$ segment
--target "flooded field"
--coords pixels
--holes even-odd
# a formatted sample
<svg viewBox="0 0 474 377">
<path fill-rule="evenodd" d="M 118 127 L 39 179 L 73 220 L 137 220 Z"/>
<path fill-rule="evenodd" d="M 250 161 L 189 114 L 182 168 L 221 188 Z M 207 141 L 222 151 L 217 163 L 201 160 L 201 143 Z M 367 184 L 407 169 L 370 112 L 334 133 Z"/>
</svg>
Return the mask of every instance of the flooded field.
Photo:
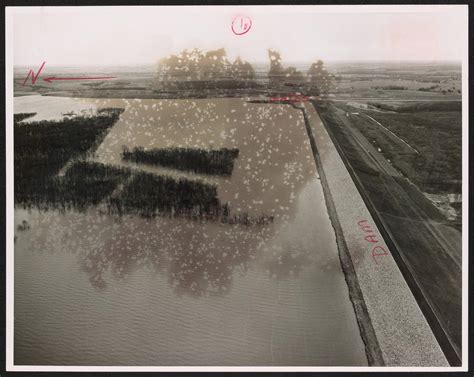
<svg viewBox="0 0 474 377">
<path fill-rule="evenodd" d="M 15 365 L 144 365 L 148 366 L 189 365 L 301 365 L 314 366 L 337 365 L 367 365 L 364 347 L 341 268 L 335 238 L 301 112 L 289 105 L 249 103 L 243 98 L 184 100 L 82 99 L 29 96 L 15 98 L 15 113 L 37 113 L 30 121 L 61 118 L 60 113 L 110 107 L 125 109 L 94 154 L 87 160 L 151 173 L 206 182 L 217 186 L 218 200 L 228 204 L 233 214 L 246 213 L 251 216 L 272 215 L 272 223 L 246 225 L 164 216 L 150 218 L 128 215 L 118 216 L 107 213 L 101 204 L 82 212 L 15 208 L 15 308 L 14 351 Z M 216 148 L 239 148 L 231 176 L 213 176 L 124 161 L 121 155 L 123 147 L 163 148 L 167 147 Z"/>
</svg>

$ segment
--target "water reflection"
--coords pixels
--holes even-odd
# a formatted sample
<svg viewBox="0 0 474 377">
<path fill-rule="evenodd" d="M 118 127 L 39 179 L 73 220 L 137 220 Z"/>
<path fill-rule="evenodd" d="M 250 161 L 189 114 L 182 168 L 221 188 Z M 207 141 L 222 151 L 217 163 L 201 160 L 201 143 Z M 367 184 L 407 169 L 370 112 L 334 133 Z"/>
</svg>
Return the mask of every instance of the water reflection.
<svg viewBox="0 0 474 377">
<path fill-rule="evenodd" d="M 303 224 L 288 228 L 296 215 L 296 206 L 305 208 L 315 197 L 305 197 L 306 203 L 300 204 L 299 194 L 310 178 L 316 173 L 300 112 L 288 106 L 256 106 L 249 112 L 245 100 L 179 101 L 101 101 L 100 106 L 125 107 L 125 111 L 98 149 L 97 156 L 112 155 L 119 159 L 103 160 L 107 165 L 88 161 L 81 164 L 88 174 L 74 175 L 71 166 L 63 178 L 91 176 L 101 182 L 113 172 L 126 172 L 122 183 L 109 193 L 108 207 L 94 203 L 79 209 L 72 207 L 60 214 L 56 210 L 40 213 L 32 207 L 27 219 L 34 224 L 33 231 L 48 235 L 30 234 L 26 239 L 43 241 L 52 250 L 70 250 L 76 253 L 82 271 L 87 274 L 90 284 L 98 290 L 106 290 L 110 279 L 126 280 L 134 271 L 143 268 L 165 274 L 172 290 L 179 295 L 225 294 L 231 290 L 234 273 L 247 271 L 252 260 L 259 259 L 260 266 L 273 278 L 286 279 L 298 275 L 311 258 L 307 253 L 315 246 L 301 240 L 311 239 L 312 229 L 303 234 L 298 230 Z M 167 203 L 177 203 L 177 209 L 185 197 L 172 185 L 164 185 L 157 181 L 161 177 L 138 170 L 133 173 L 134 177 L 154 177 L 139 187 L 133 184 L 137 179 L 128 180 L 129 168 L 119 168 L 121 162 L 121 145 L 151 147 L 184 144 L 202 148 L 209 146 L 196 144 L 207 136 L 218 148 L 241 148 L 232 177 L 208 184 L 189 179 L 186 184 L 200 188 L 198 198 L 204 197 L 201 192 L 207 193 L 219 211 L 220 203 L 230 203 L 233 214 L 226 214 L 230 207 L 223 208 L 224 220 L 212 223 L 208 217 L 199 217 L 191 221 L 173 217 L 175 211 L 158 205 L 162 217 L 148 217 L 133 216 L 155 213 L 157 187 L 166 187 Z M 268 247 L 269 234 L 281 232 L 277 242 Z M 147 114 L 142 123 L 137 123 L 138 113 Z M 186 126 L 177 127 L 179 119 L 186 119 Z M 82 184 L 83 178 L 74 180 L 74 188 Z M 313 225 L 316 214 L 312 213 L 307 220 Z M 154 120 L 156 116 L 163 118 L 157 124 Z M 37 242 L 29 249 L 39 249 Z M 121 204 L 115 212 L 113 204 Z M 299 234 L 299 239 L 293 238 L 292 233 Z M 159 137 L 164 137 L 165 145 L 161 143 Z M 146 194 L 152 186 L 152 196 Z M 158 199 L 164 199 L 161 190 Z M 278 223 L 272 224 L 274 216 Z"/>
<path fill-rule="evenodd" d="M 232 276 L 234 272 L 245 273 L 251 260 L 255 259 L 259 248 L 272 232 L 271 226 L 255 226 L 233 225 L 210 222 L 182 221 L 182 219 L 162 218 L 148 219 L 132 216 L 114 217 L 91 211 L 86 213 L 70 212 L 62 214 L 57 211 L 40 212 L 36 210 L 16 210 L 23 213 L 17 219 L 27 218 L 31 228 L 29 234 L 21 238 L 21 242 L 31 244 L 30 250 L 40 251 L 70 251 L 76 254 L 81 270 L 85 272 L 91 285 L 98 290 L 106 290 L 110 279 L 126 280 L 135 271 L 145 268 L 157 273 L 166 274 L 171 288 L 176 294 L 196 296 L 211 294 L 224 294 L 230 290 L 232 285 Z M 24 249 L 29 249 L 26 244 L 16 245 Z"/>
<path fill-rule="evenodd" d="M 335 247 L 335 236 L 330 221 L 318 222 L 314 220 L 327 214 L 321 185 L 317 178 L 313 178 L 304 187 L 299 194 L 296 203 L 292 220 L 283 223 L 275 235 L 262 249 L 262 264 L 270 277 L 279 280 L 287 280 L 291 278 L 297 278 L 307 265 L 317 265 L 320 272 L 341 273 L 341 268 L 339 258 Z"/>
<path fill-rule="evenodd" d="M 16 219 L 19 224 L 29 224 L 28 234 L 18 234 L 22 242 L 18 247 L 24 250 L 44 251 L 48 252 L 69 251 L 75 253 L 81 270 L 86 274 L 91 285 L 100 292 L 106 290 L 111 279 L 125 281 L 134 273 L 143 269 L 166 275 L 170 287 L 175 294 L 194 296 L 227 294 L 231 289 L 234 274 L 244 274 L 253 266 L 265 270 L 271 279 L 282 280 L 297 277 L 306 265 L 317 263 L 323 269 L 340 268 L 337 255 L 324 249 L 333 244 L 331 229 L 326 226 L 315 227 L 315 206 L 308 206 L 309 201 L 321 195 L 317 180 L 312 180 L 301 192 L 292 211 L 292 220 L 257 226 L 234 225 L 205 221 L 193 221 L 177 218 L 160 217 L 149 219 L 137 216 L 125 215 L 121 217 L 104 214 L 95 209 L 84 212 L 71 211 L 64 213 L 57 211 L 41 212 L 35 209 L 27 210 L 17 209 Z M 318 210 L 325 210 L 323 202 Z"/>
<path fill-rule="evenodd" d="M 268 272 L 270 276 L 279 280 L 286 280 L 292 277 L 297 277 L 305 264 L 310 260 L 306 252 L 291 245 L 288 249 L 281 249 L 281 248 L 274 253 L 273 257 L 267 259 L 265 263 Z"/>
</svg>

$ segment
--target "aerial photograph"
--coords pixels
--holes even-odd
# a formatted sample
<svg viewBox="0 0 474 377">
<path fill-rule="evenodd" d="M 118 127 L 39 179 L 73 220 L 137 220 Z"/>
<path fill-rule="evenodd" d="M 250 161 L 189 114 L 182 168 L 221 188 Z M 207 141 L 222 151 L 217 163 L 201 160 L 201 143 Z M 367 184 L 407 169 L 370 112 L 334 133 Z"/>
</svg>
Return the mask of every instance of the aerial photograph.
<svg viewBox="0 0 474 377">
<path fill-rule="evenodd" d="M 11 370 L 95 367 L 216 367 L 293 368 L 306 367 L 439 367 L 447 370 L 467 364 L 463 291 L 467 193 L 463 178 L 463 146 L 466 136 L 466 116 L 467 6 L 313 6 L 7 7 L 7 90 L 11 119 L 7 123 L 7 187 L 11 188 L 7 226 L 7 365 Z"/>
</svg>

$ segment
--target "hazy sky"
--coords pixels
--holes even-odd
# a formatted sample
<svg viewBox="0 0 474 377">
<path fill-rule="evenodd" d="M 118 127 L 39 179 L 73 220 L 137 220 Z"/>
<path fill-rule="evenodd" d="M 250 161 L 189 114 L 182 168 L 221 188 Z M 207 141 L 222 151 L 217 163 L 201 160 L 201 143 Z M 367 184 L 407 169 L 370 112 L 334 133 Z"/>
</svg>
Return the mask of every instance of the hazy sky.
<svg viewBox="0 0 474 377">
<path fill-rule="evenodd" d="M 324 60 L 461 60 L 467 48 L 467 6 L 421 6 L 309 6 L 235 7 L 231 6 L 209 7 L 50 7 L 8 8 L 7 20 L 12 22 L 14 65 L 39 66 L 43 60 L 49 65 L 98 65 L 144 63 L 154 63 L 163 56 L 189 48 L 211 49 L 225 47 L 230 58 L 239 56 L 251 62 L 264 62 L 268 60 L 267 49 L 272 48 L 280 51 L 284 60 L 290 62 L 308 62 L 320 58 Z M 252 19 L 252 26 L 248 33 L 238 36 L 231 31 L 232 19 L 239 15 L 244 15 Z"/>
</svg>

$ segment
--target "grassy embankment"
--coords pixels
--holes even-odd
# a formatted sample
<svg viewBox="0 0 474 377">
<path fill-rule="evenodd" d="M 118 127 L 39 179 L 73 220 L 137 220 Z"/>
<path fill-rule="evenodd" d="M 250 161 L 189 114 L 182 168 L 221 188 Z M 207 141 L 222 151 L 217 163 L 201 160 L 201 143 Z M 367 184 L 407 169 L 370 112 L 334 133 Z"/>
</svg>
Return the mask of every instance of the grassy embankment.
<svg viewBox="0 0 474 377">
<path fill-rule="evenodd" d="M 420 154 L 398 152 L 394 144 L 389 142 L 373 123 L 361 128 L 368 138 L 372 138 L 379 144 L 384 153 L 400 171 L 419 187 L 422 191 L 432 193 L 461 193 L 462 179 L 462 125 L 461 102 L 439 102 L 437 103 L 419 103 L 414 105 L 390 107 L 396 113 L 372 113 L 371 116 L 401 138 L 409 142 Z M 380 108 L 386 108 L 388 105 L 378 104 L 372 104 Z"/>
<path fill-rule="evenodd" d="M 319 113 L 332 137 L 335 141 L 350 169 L 359 188 L 368 199 L 388 231 L 410 272 L 416 281 L 426 299 L 432 307 L 440 323 L 459 353 L 461 346 L 461 271 L 457 261 L 460 257 L 454 254 L 462 251 L 444 247 L 433 234 L 428 222 L 447 223 L 444 217 L 431 202 L 422 195 L 409 181 L 402 177 L 394 177 L 370 166 L 365 153 L 354 140 L 346 122 L 356 122 L 355 126 L 364 133 L 369 140 L 375 140 L 385 152 L 390 154 L 394 165 L 401 162 L 407 165 L 411 174 L 427 173 L 428 165 L 413 163 L 419 160 L 418 154 L 411 152 L 397 153 L 401 149 L 389 149 L 389 142 L 381 131 L 373 127 L 361 117 L 352 116 L 347 120 L 346 111 L 340 111 L 335 105 L 328 103 L 315 103 Z M 401 122 L 407 119 L 407 114 L 384 114 L 387 118 L 377 120 L 384 124 L 389 117 L 396 120 L 405 131 L 406 140 L 412 142 L 425 153 L 421 140 L 425 141 L 427 148 L 432 146 L 433 135 L 427 136 L 428 132 L 417 143 L 410 137 L 428 127 L 429 121 L 438 118 L 433 115 L 429 118 L 422 118 L 416 113 L 419 118 L 415 118 L 421 130 L 411 133 L 412 127 L 408 132 Z M 427 184 L 427 178 L 422 176 L 414 181 Z M 442 151 L 433 151 L 430 157 L 437 158 Z M 441 128 L 441 121 L 434 126 Z M 456 173 L 448 172 L 448 177 Z M 418 119 L 426 119 L 419 123 Z M 444 143 L 442 138 L 438 144 Z M 440 238 L 447 237 L 444 233 Z M 393 127 L 393 132 L 398 131 Z"/>
<path fill-rule="evenodd" d="M 452 225 L 461 230 L 461 202 L 452 202 L 453 197 L 449 198 L 447 194 L 455 194 L 454 198 L 460 196 L 462 189 L 462 125 L 461 102 L 451 101 L 449 102 L 434 102 L 416 103 L 412 105 L 396 105 L 384 103 L 368 103 L 373 110 L 377 108 L 391 112 L 372 111 L 368 109 L 358 109 L 360 115 L 354 116 L 353 109 L 348 106 L 341 105 L 351 116 L 351 120 L 361 133 L 377 147 L 381 149 L 381 153 L 401 172 L 413 182 L 422 192 L 439 195 L 439 198 L 444 198 L 441 202 L 457 210 L 457 219 L 452 220 Z M 402 143 L 399 138 L 408 142 L 415 150 Z M 383 129 L 375 121 L 380 123 L 393 133 Z"/>
</svg>

